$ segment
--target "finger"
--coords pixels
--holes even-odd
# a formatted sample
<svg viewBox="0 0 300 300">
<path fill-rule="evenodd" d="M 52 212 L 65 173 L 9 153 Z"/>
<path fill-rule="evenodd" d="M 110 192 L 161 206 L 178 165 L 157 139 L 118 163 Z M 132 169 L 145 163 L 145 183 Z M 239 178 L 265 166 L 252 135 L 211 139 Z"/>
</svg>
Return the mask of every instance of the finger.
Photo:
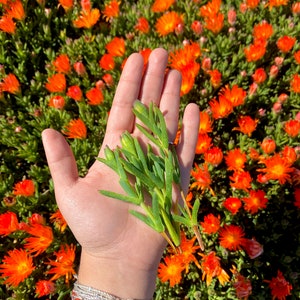
<svg viewBox="0 0 300 300">
<path fill-rule="evenodd" d="M 188 186 L 190 179 L 190 170 L 191 170 L 195 155 L 195 150 L 197 142 L 198 136 L 200 117 L 199 109 L 197 105 L 190 103 L 186 108 L 184 112 L 182 127 L 181 131 L 180 140 L 178 146 L 176 147 L 177 151 L 178 158 L 180 166 L 181 175 L 182 187 L 185 193 L 187 192 Z"/>
<path fill-rule="evenodd" d="M 167 51 L 161 48 L 157 48 L 152 51 L 149 57 L 148 64 L 143 80 L 140 92 L 139 98 L 144 104 L 148 106 L 151 101 L 159 105 L 160 100 L 163 87 L 164 83 L 164 80 L 168 58 L 168 54 Z"/>
<path fill-rule="evenodd" d="M 70 147 L 63 136 L 58 132 L 52 129 L 47 129 L 42 132 L 42 139 L 47 160 L 51 175 L 53 179 L 55 187 L 57 193 L 61 192 L 61 190 L 67 186 L 71 186 L 78 178 L 78 173 L 75 159 L 72 152 Z"/>
<path fill-rule="evenodd" d="M 181 73 L 175 70 L 170 70 L 166 76 L 164 89 L 161 98 L 160 104 L 160 108 L 165 118 L 166 123 L 170 142 L 174 141 L 178 128 L 179 105 L 180 101 Z"/>
<path fill-rule="evenodd" d="M 134 53 L 128 58 L 121 75 L 114 98 L 110 112 L 110 114 L 107 125 L 105 138 L 112 136 L 110 135 L 120 134 L 127 130 L 127 131 L 131 132 L 133 128 L 133 124 L 134 118 L 132 110 L 133 104 L 138 97 L 140 89 L 141 82 L 144 63 L 143 58 L 140 54 Z"/>
</svg>

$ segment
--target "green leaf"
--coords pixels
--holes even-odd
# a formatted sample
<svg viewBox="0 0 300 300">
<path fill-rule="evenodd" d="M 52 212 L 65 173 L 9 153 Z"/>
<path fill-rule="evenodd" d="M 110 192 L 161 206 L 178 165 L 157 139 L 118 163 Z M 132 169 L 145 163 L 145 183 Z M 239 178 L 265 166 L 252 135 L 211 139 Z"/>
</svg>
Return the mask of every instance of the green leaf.
<svg viewBox="0 0 300 300">
<path fill-rule="evenodd" d="M 132 197 L 125 195 L 109 191 L 105 190 L 101 190 L 99 191 L 102 195 L 119 200 L 130 203 L 137 205 L 139 205 L 139 199 L 135 198 L 137 197 Z"/>
</svg>

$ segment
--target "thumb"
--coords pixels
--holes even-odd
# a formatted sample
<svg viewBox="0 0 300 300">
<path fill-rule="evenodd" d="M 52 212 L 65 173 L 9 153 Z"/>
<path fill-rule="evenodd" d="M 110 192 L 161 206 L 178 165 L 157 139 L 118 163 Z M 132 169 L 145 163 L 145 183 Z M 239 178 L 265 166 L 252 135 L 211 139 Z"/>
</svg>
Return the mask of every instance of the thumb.
<svg viewBox="0 0 300 300">
<path fill-rule="evenodd" d="M 55 130 L 51 129 L 47 129 L 42 132 L 42 139 L 45 152 L 47 160 L 51 175 L 53 179 L 56 192 L 57 193 L 63 192 L 65 188 L 72 185 L 78 178 L 78 172 L 76 162 L 74 156 L 70 147 L 63 136 Z"/>
</svg>

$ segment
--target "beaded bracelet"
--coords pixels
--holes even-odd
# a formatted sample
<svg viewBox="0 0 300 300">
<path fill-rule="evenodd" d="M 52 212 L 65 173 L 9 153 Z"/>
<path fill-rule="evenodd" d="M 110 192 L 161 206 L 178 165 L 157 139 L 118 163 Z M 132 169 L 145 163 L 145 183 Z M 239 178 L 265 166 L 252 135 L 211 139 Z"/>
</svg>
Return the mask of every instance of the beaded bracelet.
<svg viewBox="0 0 300 300">
<path fill-rule="evenodd" d="M 91 287 L 79 284 L 80 283 L 75 283 L 71 295 L 71 299 L 74 300 L 137 300 L 139 299 L 127 298 L 120 298 L 118 297 L 103 291 L 101 291 Z"/>
</svg>

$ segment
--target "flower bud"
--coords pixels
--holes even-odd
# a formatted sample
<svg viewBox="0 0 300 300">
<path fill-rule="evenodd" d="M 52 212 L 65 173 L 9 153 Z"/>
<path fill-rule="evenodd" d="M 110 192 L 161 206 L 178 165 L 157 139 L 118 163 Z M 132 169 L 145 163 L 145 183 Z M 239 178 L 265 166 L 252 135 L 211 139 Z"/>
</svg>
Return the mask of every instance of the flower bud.
<svg viewBox="0 0 300 300">
<path fill-rule="evenodd" d="M 245 239 L 245 241 L 243 243 L 243 248 L 250 258 L 250 259 L 254 259 L 261 255 L 263 252 L 263 248 L 261 244 L 259 243 L 254 239 Z"/>
<path fill-rule="evenodd" d="M 235 24 L 236 20 L 236 11 L 234 9 L 230 9 L 228 12 L 227 16 L 228 20 L 228 23 L 232 26 Z"/>
<path fill-rule="evenodd" d="M 276 102 L 273 104 L 273 108 L 272 109 L 275 114 L 276 112 L 276 114 L 281 112 L 282 110 L 282 103 L 280 102 Z"/>
<path fill-rule="evenodd" d="M 274 152 L 276 148 L 276 143 L 273 139 L 269 138 L 265 138 L 261 144 L 261 147 L 264 153 L 269 154 Z"/>
<path fill-rule="evenodd" d="M 86 70 L 84 64 L 81 62 L 75 62 L 73 66 L 76 73 L 80 76 L 84 75 L 86 72 Z"/>
<path fill-rule="evenodd" d="M 284 93 L 283 93 L 279 95 L 278 98 L 278 102 L 283 103 L 288 99 L 288 95 Z"/>
<path fill-rule="evenodd" d="M 191 24 L 191 28 L 193 32 L 197 35 L 201 35 L 203 31 L 203 28 L 201 22 L 197 20 L 196 20 Z"/>
<path fill-rule="evenodd" d="M 279 71 L 279 70 L 278 66 L 274 65 L 272 65 L 269 72 L 269 76 L 272 77 L 276 77 Z"/>
</svg>

